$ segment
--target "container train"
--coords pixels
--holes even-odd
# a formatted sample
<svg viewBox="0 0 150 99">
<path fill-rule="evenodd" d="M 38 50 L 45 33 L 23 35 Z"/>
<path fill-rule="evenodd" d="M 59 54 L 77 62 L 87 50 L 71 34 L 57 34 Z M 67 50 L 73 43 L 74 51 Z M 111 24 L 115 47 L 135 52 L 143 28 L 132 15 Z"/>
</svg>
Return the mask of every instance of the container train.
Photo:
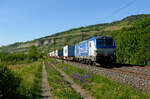
<svg viewBox="0 0 150 99">
<path fill-rule="evenodd" d="M 96 36 L 94 37 L 93 37 L 87 40 L 85 40 L 74 45 L 67 45 L 60 50 L 56 50 L 52 52 L 49 53 L 49 57 L 61 58 L 62 59 L 68 60 L 72 60 L 84 63 L 91 64 L 98 63 L 102 64 L 111 63 L 115 63 L 116 61 L 115 50 L 116 52 L 115 42 L 112 37 L 106 36 Z"/>
</svg>

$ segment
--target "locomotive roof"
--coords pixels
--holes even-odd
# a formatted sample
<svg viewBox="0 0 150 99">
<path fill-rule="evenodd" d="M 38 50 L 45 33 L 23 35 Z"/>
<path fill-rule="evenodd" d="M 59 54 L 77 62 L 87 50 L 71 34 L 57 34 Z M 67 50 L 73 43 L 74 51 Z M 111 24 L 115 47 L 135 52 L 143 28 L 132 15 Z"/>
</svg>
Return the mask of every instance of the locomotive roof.
<svg viewBox="0 0 150 99">
<path fill-rule="evenodd" d="M 114 39 L 110 36 L 95 36 L 89 39 L 85 40 L 84 40 L 74 45 L 77 45 L 81 43 L 86 42 L 92 39 Z"/>
<path fill-rule="evenodd" d="M 110 36 L 96 36 L 96 39 L 112 39 L 112 37 Z"/>
</svg>

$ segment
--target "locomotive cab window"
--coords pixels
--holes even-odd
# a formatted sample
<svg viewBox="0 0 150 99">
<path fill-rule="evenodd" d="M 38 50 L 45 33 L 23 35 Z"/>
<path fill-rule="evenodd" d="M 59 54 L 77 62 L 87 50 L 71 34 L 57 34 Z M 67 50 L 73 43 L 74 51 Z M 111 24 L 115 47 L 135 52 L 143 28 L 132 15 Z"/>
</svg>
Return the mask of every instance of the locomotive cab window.
<svg viewBox="0 0 150 99">
<path fill-rule="evenodd" d="M 106 46 L 113 46 L 113 39 L 106 39 L 105 42 Z"/>
<path fill-rule="evenodd" d="M 99 48 L 103 48 L 104 46 L 104 39 L 98 39 L 96 40 L 97 42 L 97 47 Z"/>
<path fill-rule="evenodd" d="M 97 39 L 97 47 L 100 48 L 109 47 L 113 47 L 113 39 Z"/>
</svg>

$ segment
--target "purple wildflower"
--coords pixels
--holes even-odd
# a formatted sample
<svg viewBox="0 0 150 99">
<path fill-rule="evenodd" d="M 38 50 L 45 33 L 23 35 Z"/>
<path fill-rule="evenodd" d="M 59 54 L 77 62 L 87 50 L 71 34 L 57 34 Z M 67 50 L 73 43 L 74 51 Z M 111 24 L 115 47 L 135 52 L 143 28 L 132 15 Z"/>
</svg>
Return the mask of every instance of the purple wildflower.
<svg viewBox="0 0 150 99">
<path fill-rule="evenodd" d="M 79 79 L 81 84 L 82 83 L 87 80 L 85 79 L 88 79 L 88 75 L 83 75 L 85 76 L 81 76 Z"/>
<path fill-rule="evenodd" d="M 80 75 L 79 73 L 75 74 L 73 71 L 72 78 L 74 79 L 76 79 L 81 76 Z"/>
<path fill-rule="evenodd" d="M 84 79 L 87 79 L 88 77 L 88 75 L 83 76 Z"/>
<path fill-rule="evenodd" d="M 83 79 L 82 75 L 79 79 L 80 81 L 80 83 L 82 83 L 84 79 Z"/>
<path fill-rule="evenodd" d="M 55 63 L 53 61 L 49 61 L 53 64 Z"/>
</svg>

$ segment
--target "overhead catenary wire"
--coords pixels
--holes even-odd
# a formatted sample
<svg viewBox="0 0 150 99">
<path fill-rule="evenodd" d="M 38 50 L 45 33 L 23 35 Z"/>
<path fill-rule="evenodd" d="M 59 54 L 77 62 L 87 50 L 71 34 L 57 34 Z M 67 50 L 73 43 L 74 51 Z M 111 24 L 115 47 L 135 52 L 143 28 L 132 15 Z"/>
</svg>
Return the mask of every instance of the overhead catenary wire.
<svg viewBox="0 0 150 99">
<path fill-rule="evenodd" d="M 133 0 L 127 3 L 123 6 L 116 10 L 111 13 L 108 17 L 111 17 L 115 15 L 121 11 L 129 7 L 134 4 L 137 0 Z"/>
</svg>

